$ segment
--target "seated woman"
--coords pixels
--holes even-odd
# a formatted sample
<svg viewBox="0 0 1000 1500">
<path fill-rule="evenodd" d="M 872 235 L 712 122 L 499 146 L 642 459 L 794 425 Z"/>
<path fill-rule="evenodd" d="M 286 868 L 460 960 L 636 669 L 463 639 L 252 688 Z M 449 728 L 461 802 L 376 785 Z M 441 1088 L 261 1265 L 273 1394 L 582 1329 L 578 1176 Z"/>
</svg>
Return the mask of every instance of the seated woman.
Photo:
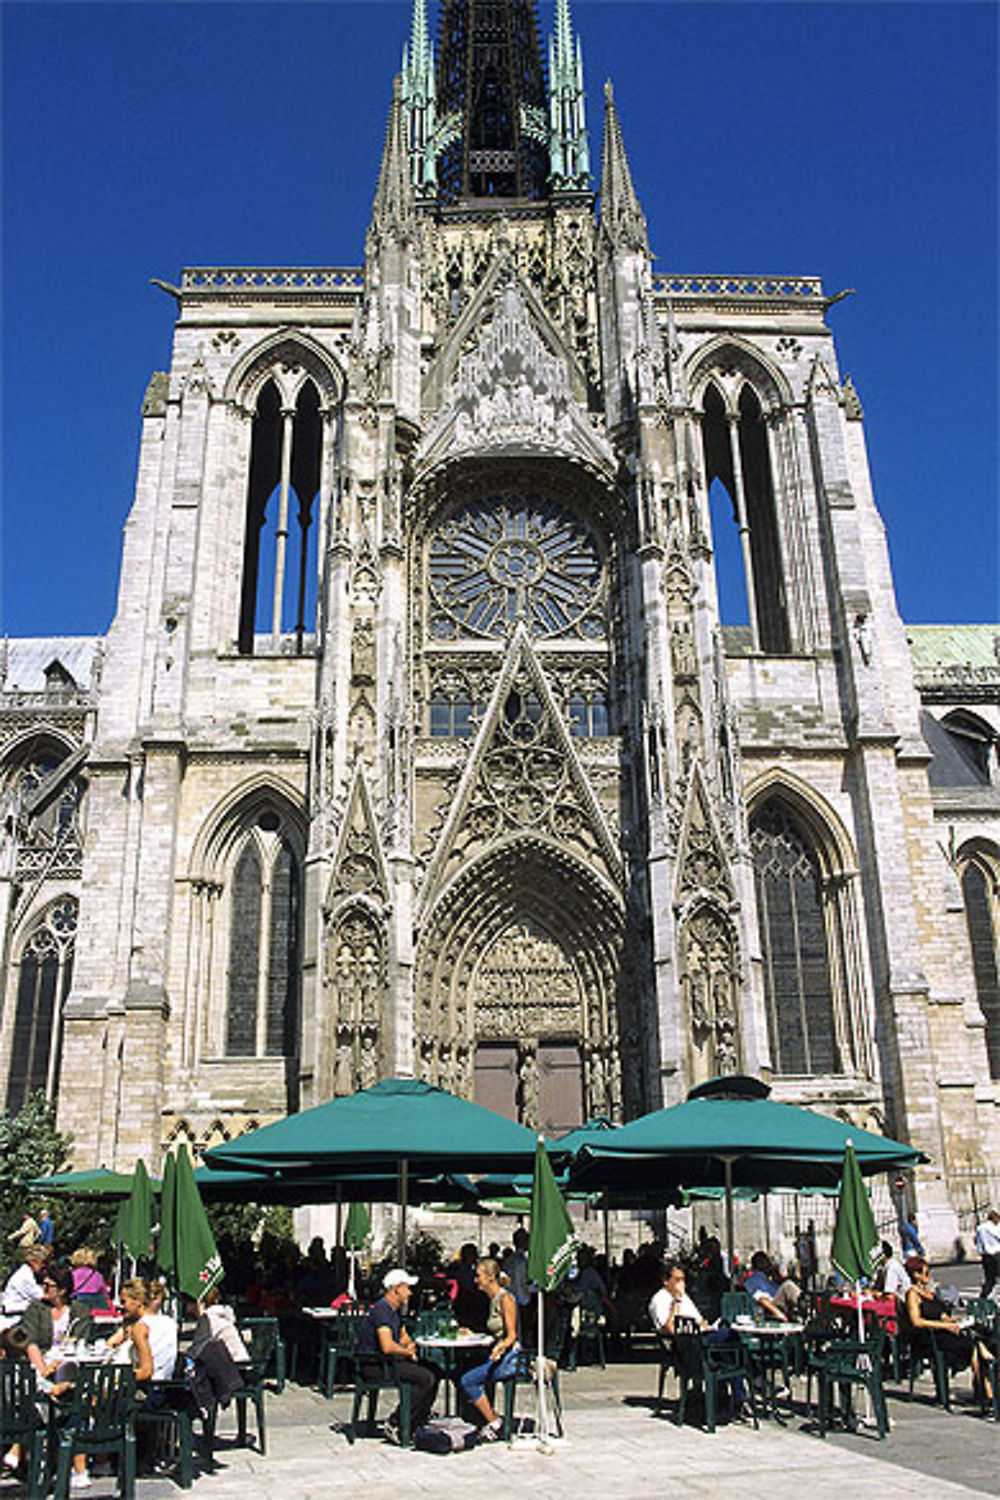
<svg viewBox="0 0 1000 1500">
<path fill-rule="evenodd" d="M 212 1288 L 201 1305 L 201 1310 L 187 1354 L 192 1358 L 197 1358 L 209 1343 L 215 1341 L 223 1345 L 234 1362 L 238 1364 L 248 1363 L 250 1356 L 238 1327 L 233 1309 L 222 1302 L 220 1288 Z"/>
<path fill-rule="evenodd" d="M 17 1329 L 23 1341 L 24 1355 L 35 1371 L 39 1389 L 51 1396 L 59 1397 L 70 1390 L 77 1374 L 77 1365 L 62 1352 L 69 1343 L 90 1339 L 93 1327 L 90 1309 L 81 1302 L 72 1300 L 73 1277 L 69 1267 L 60 1266 L 45 1270 L 41 1283 L 42 1297 L 27 1307 Z M 85 1454 L 75 1454 L 70 1486 L 72 1492 L 89 1487 L 90 1479 L 87 1472 Z M 12 1449 L 3 1461 L 8 1464 L 17 1451 Z"/>
<path fill-rule="evenodd" d="M 128 1341 L 137 1383 L 141 1384 L 169 1379 L 173 1376 L 178 1354 L 178 1330 L 175 1320 L 158 1310 L 163 1301 L 165 1290 L 160 1282 L 149 1282 L 141 1278 L 132 1278 L 124 1283 L 121 1290 L 121 1300 L 124 1317 L 124 1341 Z"/>
<path fill-rule="evenodd" d="M 971 1366 L 976 1384 L 983 1383 L 987 1394 L 992 1393 L 992 1354 L 973 1334 L 960 1330 L 957 1320 L 946 1312 L 931 1278 L 927 1260 L 917 1256 L 906 1260 L 906 1271 L 911 1279 L 911 1285 L 905 1296 L 905 1309 L 912 1333 L 912 1342 L 917 1352 L 922 1353 L 930 1347 L 929 1333 L 933 1332 L 934 1342 L 943 1354 L 949 1371 L 957 1373 Z"/>
<path fill-rule="evenodd" d="M 109 1296 L 109 1289 L 105 1279 L 99 1270 L 96 1252 L 88 1246 L 81 1246 L 70 1256 L 70 1265 L 72 1269 L 74 1298 L 92 1308 L 104 1308 L 108 1306 Z"/>
<path fill-rule="evenodd" d="M 503 1420 L 496 1414 L 485 1385 L 511 1378 L 516 1374 L 519 1345 L 517 1335 L 517 1305 L 513 1296 L 505 1287 L 506 1280 L 495 1258 L 482 1258 L 477 1263 L 475 1273 L 475 1287 L 488 1301 L 487 1329 L 494 1341 L 487 1361 L 466 1371 L 460 1381 L 463 1394 L 485 1421 L 480 1434 L 484 1441 L 494 1441 L 501 1435 Z"/>
</svg>

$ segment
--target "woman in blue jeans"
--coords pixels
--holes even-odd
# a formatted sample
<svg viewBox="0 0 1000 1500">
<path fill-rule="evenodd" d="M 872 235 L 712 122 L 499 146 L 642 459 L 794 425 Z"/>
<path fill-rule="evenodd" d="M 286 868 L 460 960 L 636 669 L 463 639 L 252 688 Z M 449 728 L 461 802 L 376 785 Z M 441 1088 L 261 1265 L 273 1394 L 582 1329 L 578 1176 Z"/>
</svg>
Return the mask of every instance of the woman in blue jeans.
<svg viewBox="0 0 1000 1500">
<path fill-rule="evenodd" d="M 475 1275 L 476 1287 L 489 1298 L 487 1329 L 494 1341 L 487 1361 L 468 1370 L 461 1377 L 461 1385 L 464 1395 L 485 1421 L 480 1436 L 485 1441 L 494 1441 L 501 1435 L 503 1419 L 497 1415 L 485 1388 L 516 1374 L 518 1349 L 517 1330 L 517 1305 L 513 1296 L 504 1288 L 507 1281 L 495 1259 L 482 1257 L 477 1263 Z"/>
</svg>

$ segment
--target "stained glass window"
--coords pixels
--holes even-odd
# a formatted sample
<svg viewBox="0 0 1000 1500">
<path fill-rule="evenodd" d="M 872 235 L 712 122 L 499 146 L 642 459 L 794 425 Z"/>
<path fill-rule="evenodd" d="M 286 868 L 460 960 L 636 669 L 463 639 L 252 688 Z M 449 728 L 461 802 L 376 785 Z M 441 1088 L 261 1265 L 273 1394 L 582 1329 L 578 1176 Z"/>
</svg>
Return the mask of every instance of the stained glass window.
<svg viewBox="0 0 1000 1500">
<path fill-rule="evenodd" d="M 509 492 L 472 503 L 455 512 L 439 527 L 432 540 L 429 557 L 430 610 L 429 631 L 432 639 L 449 640 L 466 635 L 491 638 L 507 636 L 518 623 L 523 623 L 534 638 L 572 636 L 595 640 L 604 638 L 604 561 L 595 534 L 569 511 L 542 496 Z"/>
</svg>

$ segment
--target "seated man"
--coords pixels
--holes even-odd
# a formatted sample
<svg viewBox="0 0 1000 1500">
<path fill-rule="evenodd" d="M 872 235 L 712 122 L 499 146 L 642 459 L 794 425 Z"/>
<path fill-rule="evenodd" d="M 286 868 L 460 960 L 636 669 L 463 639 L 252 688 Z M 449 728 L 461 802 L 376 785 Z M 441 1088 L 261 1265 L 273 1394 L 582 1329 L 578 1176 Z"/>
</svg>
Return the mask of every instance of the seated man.
<svg viewBox="0 0 1000 1500">
<path fill-rule="evenodd" d="M 4 1285 L 2 1297 L 2 1313 L 7 1316 L 21 1316 L 30 1304 L 42 1298 L 41 1276 L 50 1254 L 47 1247 L 35 1245 L 21 1251 L 21 1264 Z"/>
<path fill-rule="evenodd" d="M 375 1378 L 381 1372 L 376 1356 L 381 1355 L 394 1361 L 396 1379 L 411 1386 L 411 1428 L 414 1432 L 429 1418 L 438 1384 L 438 1376 L 433 1370 L 419 1362 L 416 1347 L 403 1325 L 403 1314 L 409 1301 L 412 1286 L 416 1285 L 419 1278 L 409 1276 L 403 1269 L 392 1269 L 383 1278 L 383 1294 L 360 1320 L 357 1332 L 357 1348 L 363 1379 Z M 398 1443 L 399 1409 L 389 1417 L 387 1437 Z"/>
<path fill-rule="evenodd" d="M 712 1345 L 735 1344 L 739 1342 L 738 1336 L 731 1328 L 709 1325 L 686 1291 L 686 1275 L 680 1262 L 669 1260 L 663 1266 L 661 1287 L 649 1302 L 649 1314 L 655 1330 L 660 1339 L 673 1339 L 678 1369 L 689 1379 L 700 1374 L 701 1356 L 696 1339 L 699 1335 Z M 741 1377 L 733 1381 L 734 1415 L 741 1420 L 745 1414 L 746 1389 Z"/>
<path fill-rule="evenodd" d="M 779 1276 L 765 1252 L 759 1250 L 751 1257 L 751 1274 L 746 1278 L 743 1287 L 765 1311 L 771 1317 L 779 1321 L 787 1321 L 795 1316 L 801 1289 L 789 1278 L 779 1282 Z"/>
<path fill-rule="evenodd" d="M 902 1261 L 896 1254 L 888 1241 L 883 1240 L 881 1246 L 883 1257 L 883 1264 L 877 1281 L 886 1295 L 894 1297 L 898 1300 L 904 1299 L 911 1285 L 911 1279 Z"/>
</svg>

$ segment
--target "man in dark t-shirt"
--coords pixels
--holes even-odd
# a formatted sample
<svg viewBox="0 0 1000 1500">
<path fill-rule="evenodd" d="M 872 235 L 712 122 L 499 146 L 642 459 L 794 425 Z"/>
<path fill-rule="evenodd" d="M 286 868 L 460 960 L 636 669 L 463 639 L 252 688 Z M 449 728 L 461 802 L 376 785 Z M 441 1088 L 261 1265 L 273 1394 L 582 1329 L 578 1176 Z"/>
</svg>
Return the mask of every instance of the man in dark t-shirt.
<svg viewBox="0 0 1000 1500">
<path fill-rule="evenodd" d="M 438 1376 L 433 1370 L 419 1362 L 416 1346 L 403 1325 L 403 1315 L 410 1298 L 411 1288 L 419 1281 L 401 1269 L 392 1269 L 383 1278 L 383 1294 L 360 1321 L 357 1332 L 357 1349 L 364 1378 L 374 1378 L 382 1372 L 378 1356 L 394 1360 L 396 1380 L 411 1386 L 411 1430 L 415 1430 L 426 1422 L 431 1412 L 438 1384 Z M 389 1417 L 387 1436 L 393 1441 L 398 1441 L 398 1410 Z"/>
</svg>

